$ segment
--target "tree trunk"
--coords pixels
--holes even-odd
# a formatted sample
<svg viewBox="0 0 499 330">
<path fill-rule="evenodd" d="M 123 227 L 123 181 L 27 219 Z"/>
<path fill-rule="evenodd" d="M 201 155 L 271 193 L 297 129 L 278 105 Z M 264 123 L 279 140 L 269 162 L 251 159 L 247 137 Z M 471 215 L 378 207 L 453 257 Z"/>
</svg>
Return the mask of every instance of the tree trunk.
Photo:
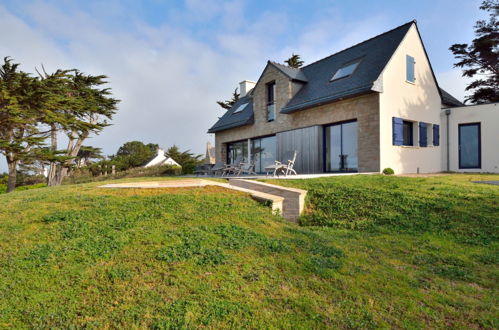
<svg viewBox="0 0 499 330">
<path fill-rule="evenodd" d="M 64 178 L 68 175 L 69 167 L 74 160 L 78 153 L 84 141 L 88 136 L 88 132 L 84 133 L 79 137 L 74 131 L 69 139 L 67 152 L 67 156 L 72 157 L 70 160 L 66 161 L 61 165 L 57 167 L 54 181 L 56 185 L 61 185 Z M 75 142 L 76 139 L 76 144 Z"/>
<path fill-rule="evenodd" d="M 47 178 L 47 184 L 48 186 L 52 186 L 56 185 L 55 179 L 57 166 L 56 162 L 52 161 L 50 164 L 48 173 Z M 56 125 L 51 125 L 51 149 L 54 153 L 57 149 L 57 130 L 55 126 Z"/>
<path fill-rule="evenodd" d="M 10 192 L 14 191 L 16 185 L 17 171 L 17 167 L 18 161 L 14 160 L 12 156 L 7 156 L 8 172 L 8 176 L 7 193 Z"/>
</svg>

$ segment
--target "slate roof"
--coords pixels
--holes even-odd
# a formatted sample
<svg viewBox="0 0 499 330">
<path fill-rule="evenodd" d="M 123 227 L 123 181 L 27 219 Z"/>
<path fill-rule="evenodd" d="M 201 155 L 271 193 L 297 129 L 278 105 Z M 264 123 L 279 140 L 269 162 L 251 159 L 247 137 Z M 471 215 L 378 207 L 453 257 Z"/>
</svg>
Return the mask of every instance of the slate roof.
<svg viewBox="0 0 499 330">
<path fill-rule="evenodd" d="M 391 30 L 336 53 L 298 69 L 292 68 L 282 64 L 268 61 L 267 66 L 273 66 L 292 80 L 302 82 L 303 85 L 296 95 L 279 111 L 285 114 L 341 99 L 372 92 L 379 92 L 376 81 L 408 31 L 415 21 L 411 21 Z M 241 113 L 232 115 L 234 111 L 241 103 L 246 102 L 243 98 L 224 114 L 214 126 L 209 129 L 208 133 L 213 133 L 227 129 L 254 123 L 252 98 L 250 94 L 246 100 L 251 104 Z M 360 60 L 359 64 L 355 70 L 350 76 L 332 81 L 331 79 L 338 69 L 348 64 Z M 463 105 L 459 101 L 441 89 L 442 102 L 447 105 Z"/>
<path fill-rule="evenodd" d="M 295 68 L 289 67 L 289 66 L 278 63 L 272 61 L 268 61 L 269 64 L 272 65 L 287 76 L 292 80 L 304 82 L 308 82 L 308 80 L 303 71 L 303 70 Z"/>
<path fill-rule="evenodd" d="M 253 97 L 249 94 L 239 99 L 234 105 L 233 105 L 231 109 L 227 110 L 223 116 L 208 130 L 208 133 L 213 133 L 231 128 L 237 127 L 254 123 L 253 106 Z M 249 103 L 244 110 L 238 113 L 234 113 L 238 107 L 245 103 Z"/>
<path fill-rule="evenodd" d="M 440 88 L 442 103 L 442 104 L 453 107 L 459 106 L 463 106 L 465 105 L 450 94 L 441 88 Z"/>
<path fill-rule="evenodd" d="M 309 78 L 308 83 L 303 86 L 295 96 L 281 111 L 281 113 L 290 113 L 304 108 L 347 97 L 372 91 L 373 84 L 377 79 L 413 23 L 413 20 L 394 29 L 341 51 L 315 62 L 301 68 L 305 76 Z M 352 75 L 331 82 L 332 77 L 339 68 L 360 58 L 360 63 Z"/>
</svg>

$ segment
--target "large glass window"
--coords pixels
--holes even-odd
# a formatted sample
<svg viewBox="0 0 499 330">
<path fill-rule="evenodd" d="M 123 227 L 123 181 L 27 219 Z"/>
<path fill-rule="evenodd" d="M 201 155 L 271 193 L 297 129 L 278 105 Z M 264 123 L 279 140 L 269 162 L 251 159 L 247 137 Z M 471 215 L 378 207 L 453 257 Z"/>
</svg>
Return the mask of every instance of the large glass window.
<svg viewBox="0 0 499 330">
<path fill-rule="evenodd" d="M 238 141 L 240 142 L 235 142 L 227 144 L 227 163 L 230 164 L 238 164 L 241 162 L 246 162 L 248 159 L 248 142 L 246 141 Z"/>
<path fill-rule="evenodd" d="M 474 123 L 472 124 L 460 124 L 459 127 L 459 168 L 463 169 L 470 168 L 481 168 L 481 156 L 480 123 Z"/>
<path fill-rule="evenodd" d="M 326 171 L 330 172 L 345 171 L 357 171 L 358 167 L 357 144 L 357 124 L 356 120 L 351 122 L 341 123 L 325 127 L 325 137 L 326 151 L 325 155 L 326 159 L 325 161 Z"/>
<path fill-rule="evenodd" d="M 277 137 L 273 136 L 261 138 L 251 140 L 251 158 L 255 163 L 255 172 L 260 173 L 264 173 L 266 166 L 273 165 L 276 159 L 277 154 L 276 149 L 276 138 Z"/>
</svg>

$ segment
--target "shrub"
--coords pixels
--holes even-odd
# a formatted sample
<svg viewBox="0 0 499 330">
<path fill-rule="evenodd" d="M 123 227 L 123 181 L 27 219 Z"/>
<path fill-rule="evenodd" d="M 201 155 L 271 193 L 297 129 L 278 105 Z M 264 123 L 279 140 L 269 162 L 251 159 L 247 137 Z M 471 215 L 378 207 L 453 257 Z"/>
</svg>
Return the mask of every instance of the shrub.
<svg viewBox="0 0 499 330">
<path fill-rule="evenodd" d="M 94 176 L 93 171 L 87 168 L 83 168 L 75 170 L 71 175 L 64 180 L 64 184 L 76 184 L 81 183 L 103 181 L 112 179 L 131 178 L 135 177 L 152 176 L 176 176 L 181 174 L 182 170 L 180 167 L 168 165 L 162 165 L 160 166 L 155 166 L 144 168 L 145 167 L 134 168 L 124 171 L 116 172 L 113 176 L 109 171 L 107 175 L 102 175 Z"/>
<path fill-rule="evenodd" d="M 394 170 L 391 168 L 387 168 L 383 169 L 382 173 L 385 175 L 392 175 L 394 174 Z"/>
</svg>

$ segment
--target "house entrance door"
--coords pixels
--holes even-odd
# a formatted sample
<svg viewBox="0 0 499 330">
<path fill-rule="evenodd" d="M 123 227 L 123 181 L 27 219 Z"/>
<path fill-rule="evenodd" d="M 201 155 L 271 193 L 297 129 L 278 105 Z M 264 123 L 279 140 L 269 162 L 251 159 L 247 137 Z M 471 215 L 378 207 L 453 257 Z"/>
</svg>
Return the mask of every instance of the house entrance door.
<svg viewBox="0 0 499 330">
<path fill-rule="evenodd" d="M 325 149 L 325 172 L 356 172 L 358 169 L 357 144 L 357 121 L 349 121 L 325 127 L 325 139 L 324 143 Z"/>
</svg>

